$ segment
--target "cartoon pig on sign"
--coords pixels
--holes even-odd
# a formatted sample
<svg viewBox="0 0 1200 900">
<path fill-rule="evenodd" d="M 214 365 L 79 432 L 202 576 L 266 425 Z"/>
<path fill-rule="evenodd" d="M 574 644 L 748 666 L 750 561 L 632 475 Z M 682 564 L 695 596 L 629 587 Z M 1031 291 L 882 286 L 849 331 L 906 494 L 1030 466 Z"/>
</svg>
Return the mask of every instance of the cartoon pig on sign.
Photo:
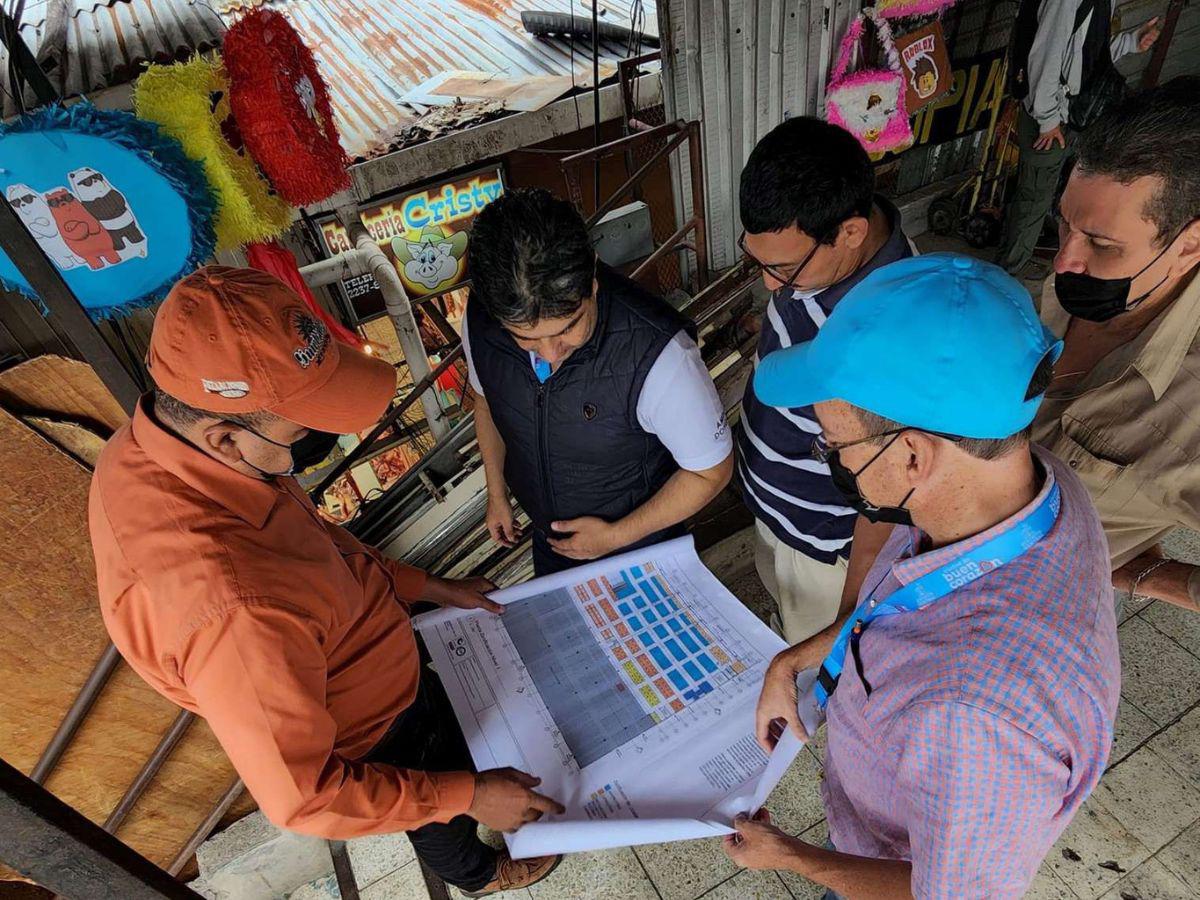
<svg viewBox="0 0 1200 900">
<path fill-rule="evenodd" d="M 429 239 L 418 243 L 407 242 L 407 250 L 411 258 L 405 264 L 405 275 L 411 281 L 424 286 L 432 290 L 442 283 L 453 279 L 458 272 L 458 261 L 453 254 L 453 244 L 448 241 L 434 243 Z"/>
</svg>

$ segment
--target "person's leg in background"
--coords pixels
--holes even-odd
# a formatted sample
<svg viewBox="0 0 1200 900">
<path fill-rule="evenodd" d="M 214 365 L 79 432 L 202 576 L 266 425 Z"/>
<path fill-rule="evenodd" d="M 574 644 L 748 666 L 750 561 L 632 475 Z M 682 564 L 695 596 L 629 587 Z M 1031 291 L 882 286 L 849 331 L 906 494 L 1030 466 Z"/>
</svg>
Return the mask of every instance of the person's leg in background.
<svg viewBox="0 0 1200 900">
<path fill-rule="evenodd" d="M 838 614 L 847 568 L 847 559 L 840 559 L 832 564 L 821 563 L 783 543 L 761 522 L 756 522 L 755 564 L 761 581 L 776 602 L 777 612 L 772 614 L 770 626 L 794 646 L 832 624 Z"/>
<path fill-rule="evenodd" d="M 1011 274 L 1018 275 L 1033 257 L 1046 215 L 1050 212 L 1063 166 L 1070 154 L 1070 147 L 1060 147 L 1055 143 L 1047 151 L 1032 148 L 1040 133 L 1038 124 L 1023 107 L 1019 111 L 1017 128 L 1020 157 L 1015 191 L 1009 200 L 1002 243 L 996 262 Z"/>
</svg>

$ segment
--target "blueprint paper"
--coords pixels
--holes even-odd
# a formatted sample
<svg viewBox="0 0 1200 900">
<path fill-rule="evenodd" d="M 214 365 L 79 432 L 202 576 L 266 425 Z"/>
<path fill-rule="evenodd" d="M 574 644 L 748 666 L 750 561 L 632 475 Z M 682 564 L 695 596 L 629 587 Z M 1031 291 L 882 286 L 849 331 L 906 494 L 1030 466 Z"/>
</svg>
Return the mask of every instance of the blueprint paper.
<svg viewBox="0 0 1200 900">
<path fill-rule="evenodd" d="M 701 563 L 688 536 L 494 592 L 490 597 L 507 607 L 501 617 L 475 610 L 442 609 L 414 618 L 451 700 L 478 769 L 511 766 L 542 778 L 539 790 L 564 804 L 567 813 L 526 825 L 505 839 L 514 858 L 730 834 L 733 816 L 756 811 L 803 745 L 789 734 L 768 757 L 754 736 L 754 713 L 766 665 L 786 644 L 738 601 Z"/>
</svg>

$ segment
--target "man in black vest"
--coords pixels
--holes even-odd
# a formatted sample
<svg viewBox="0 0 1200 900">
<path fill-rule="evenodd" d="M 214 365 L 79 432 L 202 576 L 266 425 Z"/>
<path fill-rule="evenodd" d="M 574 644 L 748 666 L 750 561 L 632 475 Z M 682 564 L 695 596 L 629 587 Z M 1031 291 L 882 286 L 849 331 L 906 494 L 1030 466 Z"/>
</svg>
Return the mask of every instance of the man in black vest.
<svg viewBox="0 0 1200 900">
<path fill-rule="evenodd" d="M 683 521 L 706 505 L 728 482 L 732 469 L 732 443 L 718 396 L 698 351 L 693 325 L 670 306 L 597 260 L 584 223 L 571 205 L 542 190 L 517 190 L 505 194 L 486 207 L 473 226 L 470 252 L 473 286 L 462 328 L 471 384 L 476 397 L 476 429 L 488 483 L 488 528 L 495 541 L 511 547 L 519 537 L 508 495 L 509 489 L 532 520 L 535 573 L 541 576 L 620 551 L 648 545 L 683 533 Z"/>
</svg>

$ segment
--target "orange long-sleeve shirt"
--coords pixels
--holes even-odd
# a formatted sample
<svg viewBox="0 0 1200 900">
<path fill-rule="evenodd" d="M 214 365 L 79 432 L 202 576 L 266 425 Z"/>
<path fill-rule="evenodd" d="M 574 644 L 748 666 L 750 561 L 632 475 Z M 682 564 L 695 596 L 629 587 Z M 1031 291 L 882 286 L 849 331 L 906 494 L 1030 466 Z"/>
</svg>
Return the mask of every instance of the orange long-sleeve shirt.
<svg viewBox="0 0 1200 900">
<path fill-rule="evenodd" d="M 423 593 L 426 575 L 418 569 L 392 561 L 321 518 L 293 478 L 271 484 L 240 474 L 170 434 L 147 413 L 143 399 L 130 424 L 117 432 L 103 451 L 92 482 L 89 516 L 102 612 L 110 636 L 130 666 L 165 697 L 205 718 L 265 815 L 281 827 L 336 839 L 409 829 L 464 813 L 473 799 L 473 777 L 467 773 L 428 773 L 357 761 L 379 740 L 397 714 L 413 702 L 419 678 L 419 661 L 407 605 Z"/>
</svg>

